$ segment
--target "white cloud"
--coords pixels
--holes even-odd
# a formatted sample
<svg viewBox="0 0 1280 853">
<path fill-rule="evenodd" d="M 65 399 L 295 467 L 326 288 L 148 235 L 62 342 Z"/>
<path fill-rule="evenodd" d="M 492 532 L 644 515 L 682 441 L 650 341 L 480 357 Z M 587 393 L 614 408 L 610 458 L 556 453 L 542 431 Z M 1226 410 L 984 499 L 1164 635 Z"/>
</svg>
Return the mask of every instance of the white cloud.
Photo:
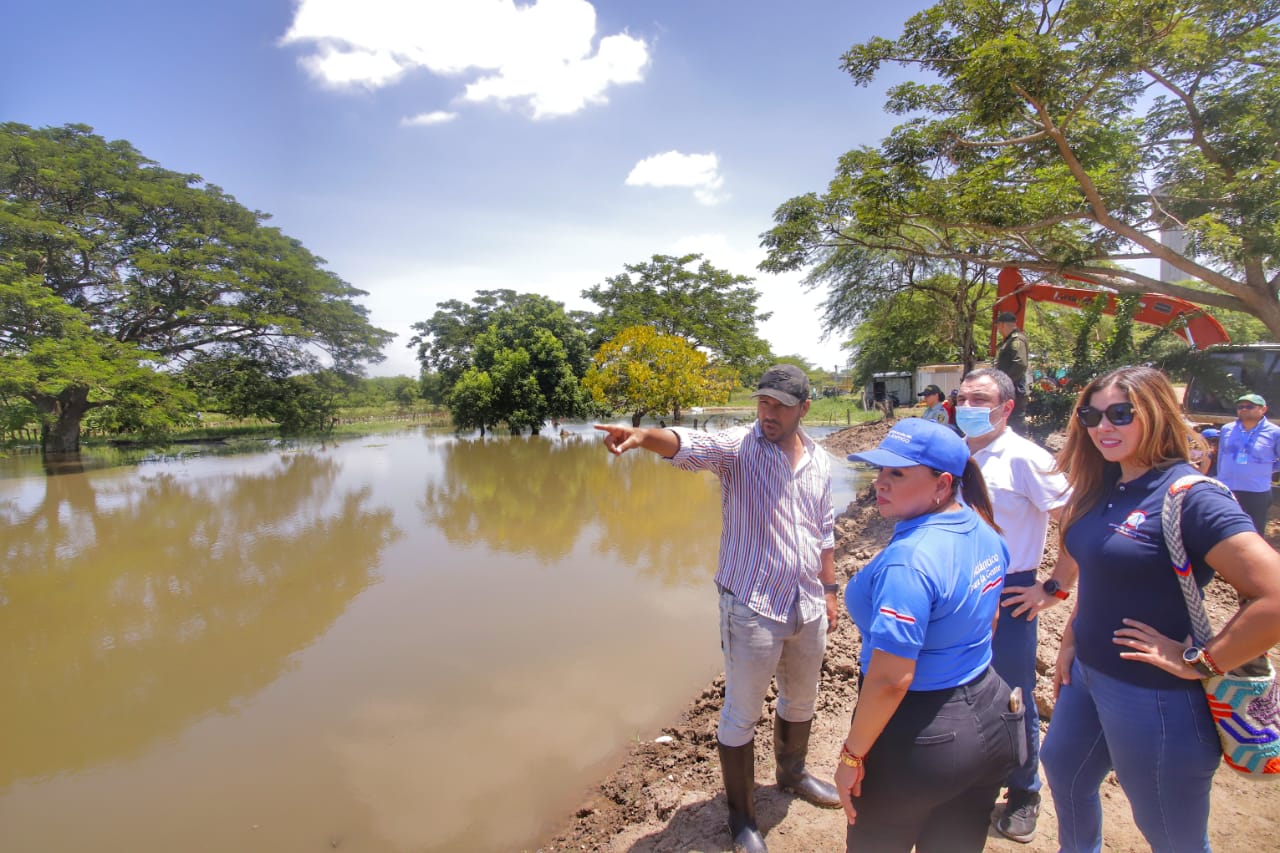
<svg viewBox="0 0 1280 853">
<path fill-rule="evenodd" d="M 693 188 L 695 199 L 704 204 L 713 206 L 724 199 L 719 192 L 724 182 L 719 172 L 718 156 L 714 153 L 702 154 L 684 154 L 673 150 L 644 159 L 635 165 L 625 181 L 627 186 L 680 187 Z"/>
<path fill-rule="evenodd" d="M 444 111 L 432 111 L 434 112 L 423 113 L 410 117 L 405 117 L 400 122 L 402 126 L 428 126 L 447 123 L 457 119 L 457 113 Z"/>
<path fill-rule="evenodd" d="M 391 54 L 385 51 L 362 51 L 340 50 L 329 44 L 320 46 L 316 54 L 301 58 L 300 62 L 312 75 L 332 86 L 362 85 L 368 88 L 377 88 L 393 81 L 406 70 Z"/>
<path fill-rule="evenodd" d="M 648 44 L 624 33 L 601 38 L 596 48 L 596 12 L 588 0 L 536 0 L 530 5 L 518 5 L 512 0 L 369 0 L 356 4 L 346 0 L 299 0 L 295 17 L 281 44 L 306 44 L 313 51 L 300 59 L 302 66 L 325 86 L 376 88 L 391 84 L 407 72 L 420 67 L 440 76 L 472 76 L 460 97 L 471 102 L 494 101 L 503 106 L 526 105 L 537 118 L 575 113 L 589 104 L 606 102 L 609 87 L 641 81 L 649 60 Z"/>
</svg>

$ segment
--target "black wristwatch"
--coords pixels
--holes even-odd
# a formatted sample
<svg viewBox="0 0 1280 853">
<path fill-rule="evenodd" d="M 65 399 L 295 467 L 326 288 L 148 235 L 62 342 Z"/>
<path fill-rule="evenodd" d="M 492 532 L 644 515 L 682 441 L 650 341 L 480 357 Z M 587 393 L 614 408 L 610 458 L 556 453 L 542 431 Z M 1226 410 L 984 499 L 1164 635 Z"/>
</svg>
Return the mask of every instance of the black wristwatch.
<svg viewBox="0 0 1280 853">
<path fill-rule="evenodd" d="M 1061 587 L 1060 583 L 1052 577 L 1043 582 L 1043 588 L 1045 592 L 1061 600 L 1066 600 L 1069 596 L 1069 592 Z"/>
<path fill-rule="evenodd" d="M 1210 678 L 1217 674 L 1205 659 L 1204 649 L 1196 646 L 1190 646 L 1185 649 L 1182 656 L 1184 663 L 1192 667 L 1199 674 L 1201 678 Z"/>
<path fill-rule="evenodd" d="M 837 582 L 832 584 L 823 584 L 823 588 L 824 594 L 832 594 L 839 595 L 839 585 Z"/>
</svg>

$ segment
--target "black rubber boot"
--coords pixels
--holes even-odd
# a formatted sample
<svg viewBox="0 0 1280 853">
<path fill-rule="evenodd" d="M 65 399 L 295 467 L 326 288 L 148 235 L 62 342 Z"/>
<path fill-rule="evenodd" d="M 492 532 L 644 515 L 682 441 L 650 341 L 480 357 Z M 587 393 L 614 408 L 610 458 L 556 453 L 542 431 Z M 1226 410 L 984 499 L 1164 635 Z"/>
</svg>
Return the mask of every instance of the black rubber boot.
<svg viewBox="0 0 1280 853">
<path fill-rule="evenodd" d="M 767 853 L 767 847 L 757 827 L 754 800 L 754 740 L 742 746 L 730 747 L 718 742 L 718 749 L 729 812 L 729 826 L 735 853 Z"/>
<path fill-rule="evenodd" d="M 791 722 L 775 715 L 774 742 L 776 765 L 776 778 L 779 786 L 794 793 L 802 799 L 814 805 L 825 808 L 841 808 L 841 803 L 838 794 L 833 784 L 820 780 L 805 771 L 805 761 L 810 735 L 812 720 L 801 722 Z"/>
</svg>

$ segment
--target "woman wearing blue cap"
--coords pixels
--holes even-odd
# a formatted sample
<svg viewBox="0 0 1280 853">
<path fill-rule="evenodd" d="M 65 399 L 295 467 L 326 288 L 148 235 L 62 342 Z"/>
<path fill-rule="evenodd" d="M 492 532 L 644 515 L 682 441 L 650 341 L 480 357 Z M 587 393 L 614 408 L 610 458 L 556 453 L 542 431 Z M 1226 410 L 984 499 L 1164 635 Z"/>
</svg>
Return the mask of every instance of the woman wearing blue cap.
<svg viewBox="0 0 1280 853">
<path fill-rule="evenodd" d="M 997 531 L 984 481 L 963 440 L 948 428 L 920 419 L 900 420 L 876 449 L 848 457 L 880 468 L 874 487 L 881 516 L 898 521 L 891 542 L 846 585 L 846 605 L 862 636 L 860 695 L 834 778 L 848 818 L 846 850 L 888 851 L 983 850 L 990 815 L 1005 776 L 1025 758 L 1026 745 L 1021 700 L 990 667 L 992 630 L 1009 557 L 1007 547 Z"/>
</svg>

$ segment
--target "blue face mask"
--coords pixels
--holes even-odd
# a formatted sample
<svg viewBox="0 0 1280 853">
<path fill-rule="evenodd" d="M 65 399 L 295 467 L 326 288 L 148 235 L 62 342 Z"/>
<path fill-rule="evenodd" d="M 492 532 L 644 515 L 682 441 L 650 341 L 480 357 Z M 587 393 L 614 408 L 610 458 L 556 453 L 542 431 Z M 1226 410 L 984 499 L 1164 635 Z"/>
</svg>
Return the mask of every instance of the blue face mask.
<svg viewBox="0 0 1280 853">
<path fill-rule="evenodd" d="M 990 416 L 995 409 L 972 406 L 961 406 L 956 407 L 956 425 L 964 433 L 965 437 L 977 437 L 993 431 L 995 427 L 991 422 Z"/>
</svg>

